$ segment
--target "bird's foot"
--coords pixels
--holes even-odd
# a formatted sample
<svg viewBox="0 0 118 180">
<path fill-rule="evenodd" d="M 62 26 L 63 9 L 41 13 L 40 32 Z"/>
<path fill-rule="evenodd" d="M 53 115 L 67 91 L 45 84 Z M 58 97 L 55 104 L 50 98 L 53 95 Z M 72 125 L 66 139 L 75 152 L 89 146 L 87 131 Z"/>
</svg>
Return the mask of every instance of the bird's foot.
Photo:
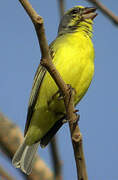
<svg viewBox="0 0 118 180">
<path fill-rule="evenodd" d="M 80 118 L 80 115 L 76 113 L 80 110 L 77 110 L 77 109 L 73 112 L 76 114 L 76 118 L 72 121 L 72 120 L 67 118 L 67 116 L 65 116 L 65 117 L 62 121 L 63 125 L 64 124 L 68 122 L 71 122 L 73 124 L 77 124 Z"/>
</svg>

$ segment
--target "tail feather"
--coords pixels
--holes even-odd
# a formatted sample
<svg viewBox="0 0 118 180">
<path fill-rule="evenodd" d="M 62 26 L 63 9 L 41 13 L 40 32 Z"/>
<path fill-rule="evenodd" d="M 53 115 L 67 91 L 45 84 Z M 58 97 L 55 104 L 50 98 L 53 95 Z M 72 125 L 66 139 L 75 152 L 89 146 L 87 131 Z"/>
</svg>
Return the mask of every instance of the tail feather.
<svg viewBox="0 0 118 180">
<path fill-rule="evenodd" d="M 17 168 L 20 168 L 20 161 L 23 153 L 26 147 L 25 140 L 19 147 L 16 152 L 12 160 L 12 164 Z"/>
<path fill-rule="evenodd" d="M 38 148 L 39 143 L 34 144 L 30 146 L 25 143 L 25 142 L 24 140 L 23 145 L 22 143 L 16 152 L 13 158 L 12 163 L 16 168 L 20 168 L 24 173 L 29 174 L 31 173 L 32 168 L 35 157 L 36 152 Z"/>
</svg>

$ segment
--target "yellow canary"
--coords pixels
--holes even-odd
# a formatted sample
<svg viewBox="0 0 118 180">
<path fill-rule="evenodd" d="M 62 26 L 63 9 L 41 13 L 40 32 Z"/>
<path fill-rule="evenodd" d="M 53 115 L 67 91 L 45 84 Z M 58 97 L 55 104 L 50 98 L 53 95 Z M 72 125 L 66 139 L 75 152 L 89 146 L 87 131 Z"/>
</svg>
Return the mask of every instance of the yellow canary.
<svg viewBox="0 0 118 180">
<path fill-rule="evenodd" d="M 91 40 L 92 36 L 92 31 L 93 19 L 97 16 L 96 8 L 92 8 L 80 6 L 76 6 L 65 13 L 61 20 L 58 30 L 58 35 L 56 39 L 52 42 L 49 48 L 52 59 L 53 62 L 59 72 L 65 83 L 69 84 L 75 89 L 76 93 L 74 102 L 75 106 L 81 99 L 84 95 L 88 89 L 94 74 L 94 49 L 93 44 Z M 21 169 L 24 173 L 28 174 L 31 172 L 35 155 L 39 144 L 43 147 L 45 147 L 63 123 L 63 119 L 66 118 L 65 111 L 64 103 L 58 88 L 51 76 L 43 66 L 40 64 L 35 75 L 28 108 L 27 120 L 25 128 L 25 138 L 23 143 L 18 149 L 14 157 L 12 162 L 15 167 Z"/>
</svg>

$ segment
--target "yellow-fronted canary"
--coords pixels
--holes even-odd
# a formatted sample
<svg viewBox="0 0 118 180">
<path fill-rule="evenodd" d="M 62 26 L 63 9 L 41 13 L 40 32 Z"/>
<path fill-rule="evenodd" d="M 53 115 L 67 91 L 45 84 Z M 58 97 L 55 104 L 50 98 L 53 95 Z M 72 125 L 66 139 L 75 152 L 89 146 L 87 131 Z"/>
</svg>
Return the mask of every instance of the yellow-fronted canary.
<svg viewBox="0 0 118 180">
<path fill-rule="evenodd" d="M 97 16 L 96 8 L 92 8 L 80 6 L 77 6 L 67 11 L 62 18 L 58 30 L 58 34 L 56 38 L 49 47 L 52 60 L 56 68 L 59 72 L 65 83 L 70 84 L 74 88 L 76 93 L 74 102 L 75 106 L 82 98 L 88 89 L 94 74 L 94 49 L 92 41 L 91 42 L 93 27 L 93 19 Z M 25 128 L 25 138 L 23 144 L 21 144 L 16 153 L 13 159 L 13 163 L 16 168 L 22 168 L 20 169 L 28 175 L 31 171 L 35 154 L 37 150 L 39 144 L 42 146 L 46 146 L 50 140 L 60 127 L 63 123 L 63 119 L 66 117 L 65 112 L 65 108 L 63 99 L 58 97 L 60 97 L 59 89 L 53 79 L 47 71 L 41 64 L 39 66 L 35 75 L 28 108 L 27 120 Z"/>
</svg>

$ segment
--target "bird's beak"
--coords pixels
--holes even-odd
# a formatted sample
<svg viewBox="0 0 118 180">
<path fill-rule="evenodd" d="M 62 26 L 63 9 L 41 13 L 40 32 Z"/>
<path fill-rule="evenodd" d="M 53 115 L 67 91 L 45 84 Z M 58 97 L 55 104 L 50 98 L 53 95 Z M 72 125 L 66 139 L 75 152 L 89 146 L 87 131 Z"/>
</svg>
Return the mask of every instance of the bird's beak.
<svg viewBox="0 0 118 180">
<path fill-rule="evenodd" d="M 97 15 L 97 13 L 95 12 L 97 8 L 93 7 L 87 7 L 83 9 L 82 18 L 85 19 L 89 19 L 93 20 Z"/>
</svg>

